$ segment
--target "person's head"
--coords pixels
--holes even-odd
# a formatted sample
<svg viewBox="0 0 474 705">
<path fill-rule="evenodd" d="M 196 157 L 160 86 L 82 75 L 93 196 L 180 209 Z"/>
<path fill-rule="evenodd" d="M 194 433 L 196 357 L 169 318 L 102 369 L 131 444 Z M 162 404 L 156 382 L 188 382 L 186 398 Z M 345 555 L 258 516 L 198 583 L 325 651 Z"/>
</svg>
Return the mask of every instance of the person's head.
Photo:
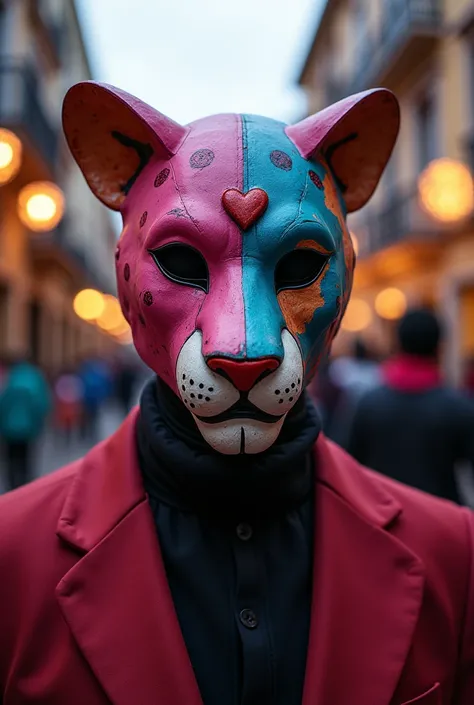
<svg viewBox="0 0 474 705">
<path fill-rule="evenodd" d="M 353 356 L 355 360 L 364 361 L 371 359 L 371 355 L 368 347 L 364 341 L 360 338 L 356 338 L 353 348 Z"/>
<path fill-rule="evenodd" d="M 398 132 L 399 112 L 396 98 L 384 88 L 353 96 L 291 127 L 264 117 L 244 115 L 213 116 L 182 126 L 119 89 L 88 82 L 71 87 L 64 101 L 63 122 L 68 144 L 94 194 L 110 208 L 121 212 L 124 226 L 116 252 L 118 292 L 123 312 L 132 329 L 135 346 L 142 359 L 178 395 L 207 442 L 217 451 L 228 454 L 263 452 L 276 441 L 286 416 L 297 402 L 338 329 L 350 295 L 355 257 L 345 218 L 347 213 L 361 208 L 371 196 L 389 158 Z"/>
<path fill-rule="evenodd" d="M 427 309 L 420 308 L 411 310 L 406 313 L 401 320 L 398 327 L 398 340 L 400 349 L 403 353 L 420 357 L 433 358 L 437 357 L 442 337 L 442 328 L 438 319 L 434 313 Z"/>
</svg>

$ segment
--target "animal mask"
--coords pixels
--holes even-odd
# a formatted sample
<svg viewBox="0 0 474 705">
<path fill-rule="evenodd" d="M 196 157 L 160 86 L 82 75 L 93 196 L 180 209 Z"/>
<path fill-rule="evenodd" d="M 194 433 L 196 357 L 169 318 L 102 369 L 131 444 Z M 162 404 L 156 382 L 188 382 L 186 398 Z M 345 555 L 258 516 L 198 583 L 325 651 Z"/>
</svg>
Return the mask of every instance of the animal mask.
<svg viewBox="0 0 474 705">
<path fill-rule="evenodd" d="M 346 214 L 363 206 L 374 190 L 391 153 L 398 132 L 399 114 L 397 101 L 388 90 L 379 89 L 352 96 L 290 127 L 268 118 L 246 115 L 222 115 L 205 118 L 183 127 L 132 96 L 110 86 L 85 81 L 71 88 L 64 101 L 63 122 L 68 144 L 93 193 L 110 208 L 121 212 L 124 227 L 115 253 L 119 298 L 139 355 L 179 396 L 207 442 L 217 451 L 228 454 L 263 452 L 275 442 L 288 412 L 293 408 L 338 329 L 350 294 L 354 264 L 353 248 L 345 221 Z"/>
</svg>

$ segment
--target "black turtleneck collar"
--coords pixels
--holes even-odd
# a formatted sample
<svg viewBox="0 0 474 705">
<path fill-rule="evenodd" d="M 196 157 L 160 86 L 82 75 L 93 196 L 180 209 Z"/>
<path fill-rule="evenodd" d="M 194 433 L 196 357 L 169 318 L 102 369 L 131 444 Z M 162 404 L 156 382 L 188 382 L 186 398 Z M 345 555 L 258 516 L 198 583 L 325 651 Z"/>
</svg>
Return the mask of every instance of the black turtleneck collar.
<svg viewBox="0 0 474 705">
<path fill-rule="evenodd" d="M 203 439 L 190 413 L 167 385 L 157 378 L 147 384 L 142 394 L 137 432 L 140 462 L 146 490 L 154 499 L 184 511 L 220 515 L 230 518 L 272 515 L 292 510 L 302 502 L 311 491 L 313 471 L 310 451 L 319 434 L 321 425 L 317 412 L 304 394 L 287 417 L 277 442 L 265 452 L 257 455 L 227 456 L 214 451 Z"/>
</svg>

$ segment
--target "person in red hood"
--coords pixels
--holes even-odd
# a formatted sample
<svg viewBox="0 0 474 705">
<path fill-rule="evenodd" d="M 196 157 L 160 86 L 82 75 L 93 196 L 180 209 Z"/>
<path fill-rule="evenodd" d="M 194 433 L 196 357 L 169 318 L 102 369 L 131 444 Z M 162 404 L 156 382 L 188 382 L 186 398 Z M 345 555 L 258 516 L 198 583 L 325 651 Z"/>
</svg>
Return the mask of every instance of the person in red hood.
<svg viewBox="0 0 474 705">
<path fill-rule="evenodd" d="M 399 353 L 383 366 L 383 384 L 363 397 L 357 408 L 351 429 L 348 450 L 357 460 L 392 478 L 432 494 L 461 503 L 455 477 L 455 470 L 458 463 L 467 461 L 472 466 L 474 459 L 474 406 L 468 398 L 443 384 L 439 369 L 438 358 L 442 337 L 442 328 L 435 315 L 429 310 L 419 309 L 408 312 L 400 322 L 398 330 Z"/>
</svg>

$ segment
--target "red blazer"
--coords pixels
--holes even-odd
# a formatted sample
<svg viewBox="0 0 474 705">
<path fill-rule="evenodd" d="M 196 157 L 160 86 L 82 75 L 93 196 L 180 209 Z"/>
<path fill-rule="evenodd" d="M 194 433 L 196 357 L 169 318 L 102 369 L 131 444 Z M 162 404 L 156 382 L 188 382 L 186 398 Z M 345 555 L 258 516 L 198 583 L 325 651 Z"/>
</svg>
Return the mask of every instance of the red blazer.
<svg viewBox="0 0 474 705">
<path fill-rule="evenodd" d="M 7 705 L 203 705 L 175 613 L 152 518 L 138 468 L 134 440 L 135 410 L 117 433 L 79 461 L 20 490 L 0 497 L 0 700 Z M 315 538 L 313 604 L 303 705 L 474 705 L 474 521 L 471 512 L 397 484 L 361 467 L 322 436 L 315 446 L 318 474 L 315 496 Z"/>
</svg>

